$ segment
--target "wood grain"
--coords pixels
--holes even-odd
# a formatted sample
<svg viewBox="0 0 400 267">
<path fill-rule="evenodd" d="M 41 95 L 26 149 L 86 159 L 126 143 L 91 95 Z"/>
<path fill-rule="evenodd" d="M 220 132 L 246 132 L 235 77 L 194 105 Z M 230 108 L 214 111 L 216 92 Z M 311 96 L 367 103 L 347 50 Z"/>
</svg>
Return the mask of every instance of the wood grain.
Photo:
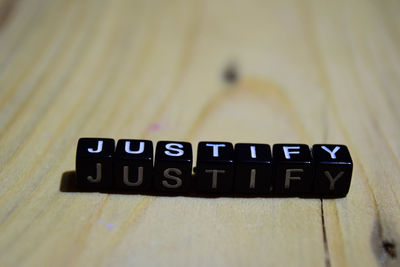
<svg viewBox="0 0 400 267">
<path fill-rule="evenodd" d="M 396 1 L 164 1 L 0 0 L 0 266 L 130 266 L 141 265 L 160 266 L 399 266 L 400 220 L 400 104 L 400 2 Z M 97 136 L 116 138 L 144 138 L 154 140 L 184 140 L 192 142 L 195 154 L 197 142 L 203 140 L 273 143 L 283 142 L 326 143 L 343 143 L 349 146 L 355 165 L 350 193 L 346 198 L 333 200 L 282 198 L 213 198 L 177 197 L 70 192 L 61 187 L 73 177 L 75 151 L 78 137 Z M 235 71 L 237 79 L 226 80 L 226 71 Z"/>
</svg>

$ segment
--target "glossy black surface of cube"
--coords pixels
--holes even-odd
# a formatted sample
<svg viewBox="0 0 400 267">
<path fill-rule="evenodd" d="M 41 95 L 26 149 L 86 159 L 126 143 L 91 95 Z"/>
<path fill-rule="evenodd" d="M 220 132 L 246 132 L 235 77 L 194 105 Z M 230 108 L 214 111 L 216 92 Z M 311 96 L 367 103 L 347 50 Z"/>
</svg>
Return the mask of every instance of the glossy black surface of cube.
<svg viewBox="0 0 400 267">
<path fill-rule="evenodd" d="M 234 191 L 239 193 L 254 194 L 264 194 L 270 192 L 272 177 L 272 155 L 270 146 L 266 144 L 253 144 L 237 143 L 234 150 L 235 156 L 235 175 L 234 184 L 235 186 Z"/>
<path fill-rule="evenodd" d="M 76 158 L 76 169 L 77 185 L 83 188 L 91 190 L 106 189 L 111 189 L 113 185 L 113 155 L 115 146 L 115 142 L 113 139 L 103 138 L 80 138 L 78 142 Z"/>
<path fill-rule="evenodd" d="M 234 164 L 234 152 L 232 143 L 224 142 L 201 142 L 198 144 L 197 161 L 195 173 L 196 185 L 196 190 L 205 193 L 228 193 L 233 192 Z"/>
<path fill-rule="evenodd" d="M 315 175 L 314 192 L 322 197 L 342 197 L 346 196 L 349 190 L 350 186 L 353 167 L 353 163 L 348 149 L 345 145 L 325 144 L 317 144 L 313 146 L 312 151 L 315 167 Z"/>
<path fill-rule="evenodd" d="M 192 172 L 193 158 L 192 147 L 190 143 L 186 142 L 164 141 L 157 142 L 154 169 L 154 185 L 157 190 L 167 192 L 187 192 L 191 190 L 192 184 Z"/>
<path fill-rule="evenodd" d="M 304 144 L 275 144 L 273 147 L 274 175 L 274 180 L 275 178 L 273 193 L 281 193 L 291 195 L 304 195 L 312 193 L 314 178 L 312 157 L 309 146 Z"/>
<path fill-rule="evenodd" d="M 114 174 L 114 185 L 116 189 L 139 191 L 148 190 L 152 185 L 153 163 L 153 142 L 146 140 L 122 139 L 118 141 L 117 146 L 113 157 L 114 161 L 114 166 L 113 170 Z"/>
</svg>

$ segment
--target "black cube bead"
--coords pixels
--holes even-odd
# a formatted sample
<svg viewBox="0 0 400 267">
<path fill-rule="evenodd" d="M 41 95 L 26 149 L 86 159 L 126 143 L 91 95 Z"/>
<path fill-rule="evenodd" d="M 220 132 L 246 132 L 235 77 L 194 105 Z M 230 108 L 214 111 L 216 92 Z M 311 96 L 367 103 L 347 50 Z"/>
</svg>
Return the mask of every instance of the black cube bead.
<svg viewBox="0 0 400 267">
<path fill-rule="evenodd" d="M 234 168 L 234 155 L 233 146 L 231 143 L 223 142 L 201 142 L 198 144 L 197 159 L 197 165 L 195 170 L 196 176 L 196 187 L 199 192 L 212 193 L 225 193 L 232 192 L 233 188 Z"/>
<path fill-rule="evenodd" d="M 261 194 L 270 192 L 272 177 L 272 158 L 270 145 L 264 144 L 248 144 L 240 143 L 235 145 L 235 192 L 244 193 L 251 193 Z"/>
<path fill-rule="evenodd" d="M 115 188 L 120 189 L 125 189 L 139 191 L 148 190 L 152 184 L 153 160 L 153 142 L 146 140 L 137 140 L 123 139 L 118 141 L 114 157 L 114 166 L 113 170 L 114 174 Z"/>
<path fill-rule="evenodd" d="M 115 142 L 113 139 L 99 138 L 79 138 L 76 157 L 76 171 L 77 183 L 80 187 L 92 190 L 101 189 L 110 189 L 113 184 L 113 155 L 115 146 Z"/>
<path fill-rule="evenodd" d="M 275 183 L 274 192 L 279 194 L 280 193 L 291 195 L 303 195 L 311 193 L 314 179 L 313 172 L 313 164 L 310 150 L 308 145 L 300 144 L 275 144 L 273 147 L 274 169 Z"/>
<path fill-rule="evenodd" d="M 186 142 L 161 141 L 157 143 L 156 150 L 154 172 L 154 180 L 155 188 L 160 191 L 171 192 L 187 192 L 191 189 L 192 183 L 192 172 L 193 158 L 192 147 L 190 143 Z"/>
<path fill-rule="evenodd" d="M 342 197 L 346 196 L 349 190 L 350 186 L 353 167 L 353 163 L 348 149 L 345 145 L 323 144 L 317 144 L 312 147 L 312 152 L 315 165 L 315 176 L 314 193 L 315 193 L 323 197 Z"/>
</svg>

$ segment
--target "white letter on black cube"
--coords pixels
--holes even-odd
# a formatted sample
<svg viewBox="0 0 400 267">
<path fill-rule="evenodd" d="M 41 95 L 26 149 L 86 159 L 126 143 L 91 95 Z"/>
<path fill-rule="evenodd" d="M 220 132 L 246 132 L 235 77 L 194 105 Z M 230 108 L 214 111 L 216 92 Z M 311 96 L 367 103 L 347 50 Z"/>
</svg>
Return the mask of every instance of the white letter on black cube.
<svg viewBox="0 0 400 267">
<path fill-rule="evenodd" d="M 115 187 L 118 189 L 122 189 L 142 191 L 150 188 L 152 184 L 153 162 L 153 142 L 146 140 L 136 140 L 124 139 L 118 141 L 114 157 L 114 170 Z"/>
<path fill-rule="evenodd" d="M 274 192 L 292 195 L 302 195 L 311 193 L 314 179 L 313 172 L 313 167 L 310 149 L 308 145 L 300 144 L 274 144 L 273 149 L 274 169 L 275 183 Z"/>
<path fill-rule="evenodd" d="M 350 186 L 353 166 L 352 160 L 349 151 L 345 145 L 314 144 L 312 151 L 315 165 L 315 178 L 314 193 L 315 193 L 323 197 L 343 197 L 347 195 Z"/>
<path fill-rule="evenodd" d="M 110 189 L 113 185 L 113 159 L 112 159 L 115 147 L 115 143 L 113 139 L 99 138 L 79 138 L 76 157 L 76 173 L 78 186 L 88 189 Z"/>
<path fill-rule="evenodd" d="M 233 162 L 234 157 L 233 146 L 231 143 L 221 142 L 201 142 L 198 144 L 196 174 L 196 182 L 197 190 L 201 192 L 212 193 L 224 193 L 231 192 L 233 188 L 234 165 Z"/>
<path fill-rule="evenodd" d="M 266 144 L 243 144 L 235 144 L 235 166 L 236 171 L 235 176 L 235 192 L 244 193 L 253 193 L 262 194 L 268 193 L 271 185 L 272 177 L 272 158 L 270 146 Z"/>
<path fill-rule="evenodd" d="M 155 188 L 160 191 L 173 192 L 187 192 L 191 189 L 192 181 L 192 173 L 193 157 L 191 144 L 187 142 L 161 141 L 157 143 L 155 159 L 154 174 L 154 180 Z"/>
</svg>

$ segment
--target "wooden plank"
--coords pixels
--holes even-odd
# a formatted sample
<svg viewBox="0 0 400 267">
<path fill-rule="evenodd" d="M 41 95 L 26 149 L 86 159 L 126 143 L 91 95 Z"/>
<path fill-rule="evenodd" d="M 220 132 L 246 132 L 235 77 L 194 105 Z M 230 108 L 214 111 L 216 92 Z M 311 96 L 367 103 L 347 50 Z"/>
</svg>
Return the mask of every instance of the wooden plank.
<svg viewBox="0 0 400 267">
<path fill-rule="evenodd" d="M 400 239 L 400 163 L 400 126 L 397 119 L 400 114 L 400 22 L 398 1 L 183 1 L 95 1 L 1 0 L 0 5 L 0 261 L 2 266 L 96 266 L 101 265 L 224 266 L 396 266 L 400 264 L 398 246 Z M 343 143 L 349 146 L 355 164 L 351 189 L 347 198 L 332 200 L 289 198 L 202 198 L 67 192 L 61 186 L 71 180 L 77 139 L 84 136 L 99 136 L 115 138 L 145 138 L 153 140 L 184 140 L 192 142 L 195 154 L 197 142 L 203 140 L 273 143 L 283 142 L 326 143 Z M 226 80 L 226 71 L 236 72 L 237 79 Z"/>
</svg>

